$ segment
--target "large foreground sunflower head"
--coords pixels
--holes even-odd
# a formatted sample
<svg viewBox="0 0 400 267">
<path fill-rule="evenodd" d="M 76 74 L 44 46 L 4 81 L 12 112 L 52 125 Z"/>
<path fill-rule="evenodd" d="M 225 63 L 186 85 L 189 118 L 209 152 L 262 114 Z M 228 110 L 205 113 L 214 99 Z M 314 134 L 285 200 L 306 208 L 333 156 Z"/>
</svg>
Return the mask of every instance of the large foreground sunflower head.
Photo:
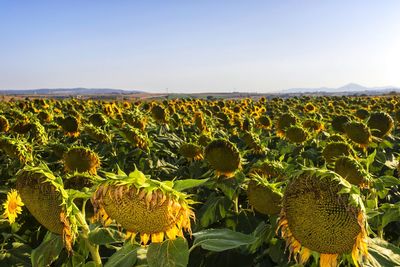
<svg viewBox="0 0 400 267">
<path fill-rule="evenodd" d="M 63 236 L 64 243 L 68 251 L 72 251 L 72 243 L 75 238 L 77 231 L 77 224 L 74 215 L 74 210 L 76 208 L 69 200 L 67 192 L 64 190 L 61 178 L 54 176 L 45 164 L 37 167 L 26 166 L 16 174 L 16 187 L 21 197 L 27 208 L 40 224 L 50 231 Z"/>
<path fill-rule="evenodd" d="M 225 175 L 226 177 L 230 177 L 234 176 L 235 172 L 240 168 L 241 164 L 241 159 L 239 151 L 236 146 L 227 140 L 223 139 L 215 139 L 209 143 L 205 149 L 205 158 L 209 163 L 215 170 L 218 175 Z"/>
<path fill-rule="evenodd" d="M 279 224 L 281 235 L 286 241 L 287 245 L 290 249 L 290 253 L 295 256 L 296 261 L 303 264 L 307 262 L 312 252 L 320 253 L 320 266 L 325 267 L 337 266 L 339 255 L 351 253 L 353 261 L 356 266 L 368 256 L 367 247 L 367 239 L 365 214 L 363 205 L 358 195 L 343 192 L 350 192 L 351 185 L 334 172 L 314 168 L 300 171 L 288 185 L 284 194 L 281 214 Z"/>
<path fill-rule="evenodd" d="M 88 148 L 76 146 L 71 148 L 65 153 L 63 157 L 64 165 L 66 171 L 72 173 L 76 171 L 79 172 L 87 172 L 91 174 L 96 174 L 97 170 L 100 166 L 100 161 L 99 157 L 95 152 Z"/>
<path fill-rule="evenodd" d="M 183 236 L 184 231 L 191 233 L 191 224 L 190 220 L 194 218 L 194 213 L 190 207 L 193 202 L 183 193 L 173 189 L 173 182 L 161 182 L 145 176 L 142 172 L 136 170 L 128 175 L 121 171 L 116 175 L 111 173 L 107 173 L 108 179 L 98 184 L 97 189 L 92 198 L 92 202 L 95 209 L 95 220 L 99 220 L 106 226 L 110 224 L 113 220 L 127 231 L 126 238 L 131 238 L 132 242 L 139 233 L 141 243 L 145 245 L 151 240 L 153 242 L 162 242 L 165 238 L 174 239 L 178 236 Z"/>
</svg>

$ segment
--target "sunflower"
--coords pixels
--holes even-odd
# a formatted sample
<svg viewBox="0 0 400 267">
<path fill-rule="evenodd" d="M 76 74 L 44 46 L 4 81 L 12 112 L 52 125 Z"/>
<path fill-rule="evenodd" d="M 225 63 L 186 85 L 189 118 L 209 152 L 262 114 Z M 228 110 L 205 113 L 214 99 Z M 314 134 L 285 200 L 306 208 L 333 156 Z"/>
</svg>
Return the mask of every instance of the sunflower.
<svg viewBox="0 0 400 267">
<path fill-rule="evenodd" d="M 230 177 L 234 176 L 235 171 L 239 169 L 241 165 L 241 160 L 239 151 L 234 144 L 224 139 L 217 139 L 210 142 L 205 149 L 205 158 L 216 171 L 217 175 L 225 175 L 226 177 Z"/>
<path fill-rule="evenodd" d="M 277 135 L 281 137 L 283 137 L 286 129 L 287 128 L 291 126 L 296 124 L 297 118 L 291 113 L 284 113 L 278 118 L 276 127 L 277 129 Z"/>
<path fill-rule="evenodd" d="M 52 232 L 63 236 L 64 243 L 68 251 L 72 251 L 72 244 L 78 231 L 74 212 L 77 209 L 76 206 L 70 206 L 68 200 L 68 193 L 64 190 L 61 178 L 54 176 L 45 164 L 37 167 L 26 166 L 17 173 L 16 187 L 21 196 L 21 198 L 30 212 L 37 220 L 41 224 L 47 229 Z"/>
<path fill-rule="evenodd" d="M 25 206 L 21 199 L 20 195 L 18 194 L 17 190 L 13 189 L 11 191 L 7 193 L 7 199 L 5 203 L 3 203 L 4 212 L 3 215 L 9 222 L 10 224 L 14 223 L 16 218 L 17 218 L 18 214 L 21 214 L 22 210 L 21 206 Z"/>
<path fill-rule="evenodd" d="M 8 132 L 10 128 L 10 125 L 6 117 L 1 115 L 0 116 L 0 132 Z"/>
<path fill-rule="evenodd" d="M 287 245 L 290 249 L 290 254 L 295 256 L 296 261 L 302 264 L 306 263 L 313 251 L 320 254 L 320 267 L 333 267 L 337 266 L 337 260 L 340 255 L 351 253 L 354 264 L 358 266 L 359 261 L 368 256 L 367 244 L 366 222 L 364 208 L 361 204 L 351 204 L 350 199 L 358 198 L 357 203 L 362 203 L 358 195 L 352 195 L 340 193 L 342 189 L 350 187 L 342 178 L 333 172 L 317 169 L 302 170 L 289 184 L 284 194 L 283 201 L 283 206 L 280 217 L 278 230 L 281 229 L 281 235 L 286 241 Z"/>
<path fill-rule="evenodd" d="M 268 183 L 267 178 L 257 175 L 252 175 L 249 182 L 247 190 L 247 195 L 250 205 L 258 212 L 262 214 L 268 215 L 272 215 L 279 214 L 281 207 L 281 202 L 283 194 L 279 191 L 279 183 Z"/>
<path fill-rule="evenodd" d="M 140 242 L 145 246 L 151 239 L 151 242 L 162 242 L 165 238 L 174 239 L 178 236 L 183 236 L 183 231 L 191 232 L 191 227 L 190 220 L 194 218 L 194 214 L 189 205 L 193 202 L 188 199 L 186 194 L 173 190 L 173 182 L 160 182 L 147 177 L 141 172 L 136 170 L 128 175 L 120 171 L 118 175 L 108 173 L 106 177 L 111 178 L 98 184 L 97 189 L 92 198 L 92 202 L 95 209 L 95 215 L 93 219 L 96 221 L 100 221 L 106 226 L 110 224 L 114 220 L 127 231 L 126 238 L 134 241 L 137 234 L 140 234 Z"/>
<path fill-rule="evenodd" d="M 97 154 L 88 148 L 76 146 L 71 148 L 64 154 L 63 158 L 65 170 L 69 172 L 76 172 L 74 171 L 83 172 L 87 172 L 91 174 L 96 174 L 97 170 L 100 166 L 100 160 Z"/>
<path fill-rule="evenodd" d="M 292 126 L 288 128 L 287 128 L 284 135 L 286 139 L 294 143 L 301 143 L 305 142 L 308 138 L 309 136 L 307 132 L 301 127 L 297 126 Z"/>
<path fill-rule="evenodd" d="M 191 143 L 183 143 L 179 148 L 179 153 L 186 158 L 190 160 L 202 160 L 203 158 L 203 150 L 201 146 Z"/>
<path fill-rule="evenodd" d="M 345 132 L 349 139 L 353 141 L 355 143 L 362 148 L 366 148 L 370 143 L 372 141 L 372 137 L 371 132 L 367 125 L 363 124 L 365 123 L 360 122 L 352 121 L 354 122 L 349 122 L 345 124 L 344 123 L 344 128 Z"/>
<path fill-rule="evenodd" d="M 390 134 L 394 126 L 394 121 L 392 117 L 388 114 L 385 112 L 373 112 L 367 122 L 369 128 L 371 129 L 372 135 L 378 137 L 378 138 L 382 138 Z"/>
</svg>

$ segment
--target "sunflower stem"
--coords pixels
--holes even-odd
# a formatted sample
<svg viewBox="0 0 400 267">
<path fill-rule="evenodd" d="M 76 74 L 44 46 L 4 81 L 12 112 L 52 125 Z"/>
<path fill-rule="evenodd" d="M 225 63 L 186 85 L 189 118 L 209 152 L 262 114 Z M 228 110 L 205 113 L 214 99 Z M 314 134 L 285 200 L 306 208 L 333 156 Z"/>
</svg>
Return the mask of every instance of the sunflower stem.
<svg viewBox="0 0 400 267">
<path fill-rule="evenodd" d="M 89 237 L 90 230 L 88 225 L 84 217 L 80 211 L 76 216 L 78 220 L 82 227 L 82 232 L 81 236 L 85 242 L 86 247 L 88 248 L 91 255 L 92 259 L 95 263 L 96 266 L 102 266 L 102 263 L 101 258 L 99 252 L 99 247 L 96 245 L 91 244 L 88 237 Z"/>
</svg>

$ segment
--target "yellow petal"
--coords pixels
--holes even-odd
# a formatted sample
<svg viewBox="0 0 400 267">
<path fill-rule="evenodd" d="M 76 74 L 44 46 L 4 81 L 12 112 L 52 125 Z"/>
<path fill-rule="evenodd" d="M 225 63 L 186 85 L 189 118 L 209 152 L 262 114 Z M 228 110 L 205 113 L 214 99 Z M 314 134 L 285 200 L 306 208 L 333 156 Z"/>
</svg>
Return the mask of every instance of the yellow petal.
<svg viewBox="0 0 400 267">
<path fill-rule="evenodd" d="M 337 262 L 338 254 L 320 254 L 320 267 L 337 267 Z"/>
<path fill-rule="evenodd" d="M 151 235 L 151 241 L 154 243 L 159 243 L 163 241 L 164 237 L 164 232 L 158 232 L 160 233 L 155 233 Z"/>
<path fill-rule="evenodd" d="M 146 233 L 142 233 L 140 234 L 141 242 L 143 245 L 147 245 L 148 242 L 150 238 L 150 235 Z"/>
<path fill-rule="evenodd" d="M 179 229 L 175 227 L 177 226 L 173 226 L 172 228 L 166 231 L 166 234 L 169 239 L 174 240 L 175 240 L 179 230 L 177 230 Z"/>
</svg>

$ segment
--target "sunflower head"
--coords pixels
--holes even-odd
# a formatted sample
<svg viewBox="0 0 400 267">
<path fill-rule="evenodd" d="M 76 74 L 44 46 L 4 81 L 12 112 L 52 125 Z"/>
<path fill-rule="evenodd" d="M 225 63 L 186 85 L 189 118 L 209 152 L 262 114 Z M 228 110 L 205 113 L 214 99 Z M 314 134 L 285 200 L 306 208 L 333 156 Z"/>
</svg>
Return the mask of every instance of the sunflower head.
<svg viewBox="0 0 400 267">
<path fill-rule="evenodd" d="M 267 160 L 255 163 L 250 171 L 251 174 L 256 174 L 260 176 L 265 177 L 269 179 L 282 180 L 285 176 L 285 167 L 281 162 L 277 161 L 272 161 Z"/>
<path fill-rule="evenodd" d="M 344 129 L 346 134 L 350 140 L 351 140 L 362 148 L 367 147 L 372 140 L 372 136 L 370 130 L 367 125 L 363 124 L 365 123 L 360 122 L 352 121 L 354 122 L 349 122 L 344 125 Z"/>
<path fill-rule="evenodd" d="M 95 113 L 91 115 L 90 115 L 88 119 L 89 119 L 89 122 L 95 126 L 99 127 L 103 126 L 107 124 L 107 120 L 106 116 L 101 113 Z"/>
<path fill-rule="evenodd" d="M 95 126 L 91 125 L 86 125 L 84 129 L 84 133 L 85 132 L 89 135 L 91 139 L 95 140 L 101 143 L 111 143 L 111 136 L 104 130 Z"/>
<path fill-rule="evenodd" d="M 311 119 L 306 119 L 302 124 L 303 127 L 309 130 L 313 131 L 318 132 L 324 129 L 324 125 L 319 121 Z"/>
<path fill-rule="evenodd" d="M 249 204 L 258 212 L 267 215 L 275 215 L 280 213 L 281 207 L 282 194 L 279 188 L 280 184 L 273 184 L 268 182 L 266 177 L 261 176 L 257 175 L 252 175 L 248 184 L 247 193 Z"/>
<path fill-rule="evenodd" d="M 32 126 L 32 124 L 28 121 L 30 120 L 16 120 L 12 128 L 12 131 L 19 134 L 25 134 L 29 132 Z"/>
<path fill-rule="evenodd" d="M 71 173 L 76 172 L 87 172 L 91 174 L 96 174 L 97 170 L 100 166 L 100 160 L 98 156 L 95 152 L 88 148 L 76 146 L 71 148 L 64 154 L 63 159 L 64 165 L 66 171 Z"/>
<path fill-rule="evenodd" d="M 358 109 L 355 113 L 355 116 L 363 120 L 367 118 L 369 115 L 369 111 L 366 109 L 364 108 L 360 108 L 362 109 Z"/>
<path fill-rule="evenodd" d="M 285 132 L 285 138 L 294 143 L 301 143 L 305 142 L 308 138 L 309 137 L 307 132 L 301 127 L 297 126 L 292 126 L 288 128 L 287 128 Z"/>
<path fill-rule="evenodd" d="M 14 223 L 19 213 L 20 215 L 22 211 L 22 206 L 25 206 L 21 199 L 20 195 L 17 193 L 19 192 L 14 189 L 11 190 L 11 191 L 7 193 L 7 199 L 5 203 L 3 203 L 4 212 L 3 215 L 9 222 L 10 224 Z"/>
<path fill-rule="evenodd" d="M 344 133 L 344 124 L 350 122 L 350 118 L 348 116 L 344 115 L 336 115 L 338 116 L 333 116 L 331 123 L 333 130 L 340 133 Z"/>
<path fill-rule="evenodd" d="M 322 152 L 322 156 L 324 157 L 327 162 L 331 163 L 335 161 L 338 157 L 342 156 L 346 156 L 350 155 L 351 151 L 351 147 L 345 142 L 329 142 L 325 147 Z"/>
<path fill-rule="evenodd" d="M 183 231 L 191 232 L 191 225 L 190 220 L 194 217 L 194 213 L 190 207 L 191 202 L 186 194 L 177 191 L 173 189 L 173 182 L 160 182 L 147 177 L 141 172 L 137 170 L 127 175 L 120 171 L 118 175 L 112 174 L 107 174 L 108 179 L 98 184 L 97 189 L 92 198 L 92 202 L 95 209 L 95 220 L 100 220 L 103 224 L 108 225 L 114 220 L 127 231 L 127 238 L 134 240 L 138 233 L 142 244 L 146 245 L 150 239 L 153 242 L 162 242 L 165 238 L 174 239 L 178 236 L 183 236 Z"/>
<path fill-rule="evenodd" d="M 98 181 L 100 179 L 98 176 L 92 175 L 88 173 L 81 173 L 75 172 L 77 173 L 69 174 L 65 177 L 63 181 L 65 190 L 66 189 L 71 189 L 80 190 L 85 187 L 89 188 L 93 186 L 97 180 Z"/>
<path fill-rule="evenodd" d="M 368 182 L 369 178 L 369 174 L 367 173 L 359 162 L 353 158 L 348 156 L 340 156 L 335 162 L 335 172 L 352 184 L 355 185 L 359 185 L 365 187 L 365 186 Z"/>
<path fill-rule="evenodd" d="M 119 133 L 124 139 L 130 143 L 135 147 L 142 149 L 147 149 L 149 145 L 149 140 L 145 134 L 140 131 L 140 130 L 129 125 L 125 125 L 120 131 Z"/>
<path fill-rule="evenodd" d="M 168 120 L 168 110 L 164 108 L 160 105 L 156 105 L 152 107 L 151 111 L 151 115 L 156 122 L 162 123 L 166 123 Z"/>
<path fill-rule="evenodd" d="M 241 165 L 241 161 L 240 154 L 236 146 L 227 140 L 223 139 L 217 139 L 210 142 L 205 149 L 205 158 L 209 163 L 216 171 L 217 175 L 224 175 L 228 177 L 234 176 L 235 171 L 239 169 Z"/>
<path fill-rule="evenodd" d="M 304 106 L 304 111 L 308 113 L 312 113 L 316 111 L 316 108 L 313 103 L 309 102 Z"/>
<path fill-rule="evenodd" d="M 203 159 L 203 149 L 201 146 L 191 143 L 184 143 L 180 146 L 179 150 L 179 153 L 186 158 L 192 160 L 199 160 Z"/>
<path fill-rule="evenodd" d="M 300 256 L 295 259 L 303 264 L 307 261 L 312 251 L 320 254 L 320 266 L 337 266 L 338 255 L 352 253 L 353 261 L 357 264 L 361 256 L 367 256 L 366 240 L 367 238 L 366 229 L 365 214 L 359 196 L 342 193 L 342 189 L 352 187 L 339 176 L 333 172 L 319 169 L 308 169 L 300 171 L 288 185 L 283 196 L 282 208 L 279 225 L 281 230 L 281 234 L 290 249 L 291 255 Z M 353 204 L 352 199 L 358 199 L 357 204 Z"/>
<path fill-rule="evenodd" d="M 45 111 L 40 111 L 37 115 L 38 119 L 43 123 L 50 123 L 52 121 L 53 117 L 49 112 Z"/>
<path fill-rule="evenodd" d="M 283 135 L 284 131 L 289 127 L 296 124 L 297 118 L 291 113 L 284 113 L 278 118 L 276 126 L 278 133 L 278 135 Z"/>
<path fill-rule="evenodd" d="M 69 206 L 68 195 L 66 191 L 64 190 L 61 178 L 54 176 L 47 166 L 43 165 L 35 167 L 26 166 L 16 174 L 16 187 L 21 196 L 22 200 L 30 212 L 37 220 L 41 224 L 47 229 L 53 233 L 63 235 L 65 245 L 68 251 L 72 250 L 71 246 L 77 232 L 76 220 L 73 213 L 75 206 Z"/>
<path fill-rule="evenodd" d="M 376 112 L 372 113 L 367 122 L 368 126 L 371 130 L 372 135 L 378 137 L 378 138 L 382 138 L 388 135 L 392 130 L 394 126 L 394 121 L 393 119 L 388 113 L 384 112 Z"/>
<path fill-rule="evenodd" d="M 265 115 L 263 115 L 259 117 L 257 121 L 257 126 L 260 128 L 266 129 L 270 129 L 272 127 L 272 123 L 271 119 L 267 116 Z"/>
<path fill-rule="evenodd" d="M 80 123 L 78 119 L 74 116 L 68 116 L 64 118 L 60 118 L 58 121 L 59 125 L 61 126 L 64 131 L 66 135 L 75 137 L 79 135 L 79 129 Z"/>
<path fill-rule="evenodd" d="M 0 115 L 0 132 L 8 132 L 10 128 L 10 126 L 9 122 L 5 116 Z"/>
</svg>

